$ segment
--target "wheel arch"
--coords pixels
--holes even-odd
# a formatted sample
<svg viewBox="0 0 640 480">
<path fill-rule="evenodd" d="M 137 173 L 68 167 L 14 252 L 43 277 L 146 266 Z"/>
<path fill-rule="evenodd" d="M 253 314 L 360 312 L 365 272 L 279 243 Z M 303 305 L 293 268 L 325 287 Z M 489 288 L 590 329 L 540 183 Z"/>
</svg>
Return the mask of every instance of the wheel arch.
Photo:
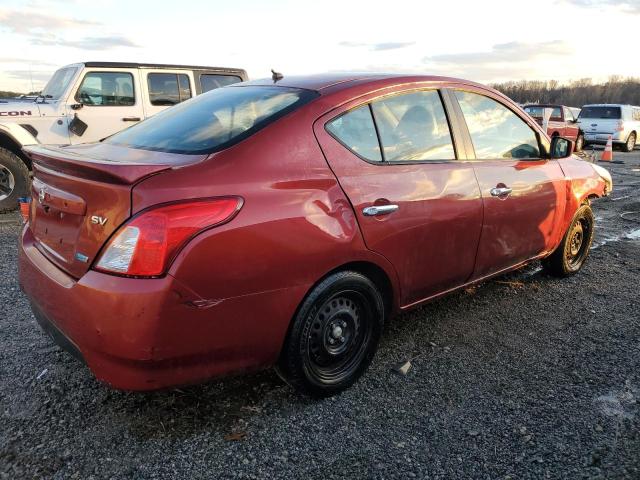
<svg viewBox="0 0 640 480">
<path fill-rule="evenodd" d="M 39 143 L 33 135 L 21 126 L 17 124 L 0 124 L 0 148 L 3 148 L 13 153 L 21 159 L 30 171 L 32 167 L 31 159 L 22 151 L 23 146 L 37 144 Z"/>
</svg>

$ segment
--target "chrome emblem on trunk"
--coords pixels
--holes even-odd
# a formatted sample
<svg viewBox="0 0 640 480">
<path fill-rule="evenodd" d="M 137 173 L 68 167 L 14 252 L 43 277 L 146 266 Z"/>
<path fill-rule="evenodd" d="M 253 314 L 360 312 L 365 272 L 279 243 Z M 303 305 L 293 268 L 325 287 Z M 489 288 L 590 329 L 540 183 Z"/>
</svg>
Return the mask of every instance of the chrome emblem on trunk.
<svg viewBox="0 0 640 480">
<path fill-rule="evenodd" d="M 95 215 L 91 216 L 90 220 L 92 224 L 104 226 L 107 223 L 108 219 L 107 217 L 103 217 Z"/>
</svg>

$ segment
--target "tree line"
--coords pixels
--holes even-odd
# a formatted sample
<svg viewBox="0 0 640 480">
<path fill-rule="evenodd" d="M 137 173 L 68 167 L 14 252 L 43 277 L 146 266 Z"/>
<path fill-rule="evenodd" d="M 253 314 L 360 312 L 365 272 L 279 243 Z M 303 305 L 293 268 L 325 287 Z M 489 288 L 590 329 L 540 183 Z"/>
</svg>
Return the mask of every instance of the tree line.
<svg viewBox="0 0 640 480">
<path fill-rule="evenodd" d="M 41 92 L 34 92 L 24 93 L 9 91 L 1 91 L 0 89 L 0 99 L 9 99 L 18 97 L 22 95 L 36 95 L 40 93 Z"/>
<path fill-rule="evenodd" d="M 640 78 L 624 78 L 620 76 L 611 76 L 605 83 L 594 83 L 590 77 L 563 83 L 556 80 L 543 81 L 529 80 L 512 81 L 491 85 L 496 89 L 521 104 L 530 103 L 546 103 L 561 104 L 574 107 L 581 107 L 586 104 L 599 103 L 614 103 L 640 105 Z"/>
</svg>

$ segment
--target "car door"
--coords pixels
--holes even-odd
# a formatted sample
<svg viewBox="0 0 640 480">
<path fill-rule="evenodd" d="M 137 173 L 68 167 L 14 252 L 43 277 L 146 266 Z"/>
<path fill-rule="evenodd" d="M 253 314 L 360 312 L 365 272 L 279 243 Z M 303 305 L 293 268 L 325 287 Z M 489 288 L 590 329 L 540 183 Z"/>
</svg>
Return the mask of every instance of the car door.
<svg viewBox="0 0 640 480">
<path fill-rule="evenodd" d="M 69 106 L 68 114 L 71 119 L 69 127 L 71 144 L 95 142 L 120 131 L 141 120 L 143 116 L 143 109 L 139 89 L 137 68 L 112 70 L 106 69 L 88 69 L 84 74 Z"/>
<path fill-rule="evenodd" d="M 486 91 L 471 87 L 452 91 L 452 96 L 457 102 L 457 112 L 463 118 L 474 152 L 474 166 L 483 201 L 483 225 L 473 278 L 477 279 L 507 269 L 552 250 L 560 239 L 566 199 L 565 177 L 557 161 L 548 159 L 533 122 L 528 121 L 517 113 L 517 109 L 499 97 Z"/>
<path fill-rule="evenodd" d="M 465 283 L 472 273 L 481 229 L 482 203 L 472 164 L 456 160 L 466 155 L 464 151 L 455 152 L 453 139 L 456 135 L 456 126 L 450 127 L 438 89 L 402 91 L 380 98 L 373 96 L 351 102 L 316 121 L 314 130 L 326 158 L 354 209 L 367 247 L 385 257 L 394 265 L 401 283 L 401 305 L 409 305 Z"/>
</svg>

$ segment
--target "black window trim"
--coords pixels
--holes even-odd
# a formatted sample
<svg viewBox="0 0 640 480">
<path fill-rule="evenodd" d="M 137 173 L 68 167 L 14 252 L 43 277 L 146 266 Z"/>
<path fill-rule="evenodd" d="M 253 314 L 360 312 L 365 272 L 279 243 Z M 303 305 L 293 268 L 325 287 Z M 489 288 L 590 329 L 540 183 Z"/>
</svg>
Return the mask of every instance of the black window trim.
<svg viewBox="0 0 640 480">
<path fill-rule="evenodd" d="M 548 146 L 542 142 L 543 138 L 537 128 L 537 122 L 534 127 L 529 120 L 509 105 L 489 94 L 489 92 L 482 92 L 469 88 L 464 85 L 456 85 L 448 88 L 452 102 L 455 102 L 456 120 L 466 138 L 466 142 L 470 149 L 468 152 L 469 157 L 467 161 L 475 162 L 498 161 L 541 161 L 551 159 L 550 154 L 550 144 Z M 520 158 L 503 158 L 481 159 L 477 158 L 475 152 L 475 148 L 463 113 L 454 91 L 462 91 L 486 97 L 498 103 L 509 110 L 515 115 L 527 126 L 531 129 L 536 138 L 538 145 L 540 157 Z M 526 113 L 523 109 L 521 113 Z"/>
<path fill-rule="evenodd" d="M 187 71 L 181 72 L 159 72 L 149 71 L 146 76 L 147 78 L 147 91 L 148 95 L 149 103 L 152 107 L 168 107 L 180 104 L 181 103 L 197 96 L 199 94 L 193 95 L 194 91 L 192 87 L 190 79 Z M 151 99 L 150 78 L 151 75 L 175 75 L 175 77 L 177 84 L 179 102 L 171 105 L 155 105 Z M 181 95 L 180 82 L 178 76 L 180 75 L 185 75 L 189 84 L 189 87 L 191 95 L 190 97 L 183 100 Z"/>
<path fill-rule="evenodd" d="M 461 157 L 459 148 L 453 126 L 453 122 L 447 110 L 447 105 L 441 87 L 424 87 L 407 90 L 397 91 L 369 99 L 364 102 L 354 106 L 329 119 L 324 122 L 324 131 L 343 146 L 351 153 L 360 159 L 370 164 L 379 166 L 398 165 L 442 164 L 464 161 Z M 451 143 L 454 151 L 455 159 L 420 160 L 386 160 L 377 121 L 372 107 L 372 103 L 386 98 L 419 92 L 423 91 L 437 91 L 448 124 Z M 379 161 L 368 159 L 354 151 L 336 136 L 327 128 L 328 124 L 352 111 L 365 106 L 368 107 L 374 126 L 382 160 Z"/>
<path fill-rule="evenodd" d="M 91 71 L 85 72 L 79 85 L 74 96 L 74 100 L 81 104 L 85 107 L 109 107 L 113 108 L 115 107 L 119 108 L 126 107 L 133 107 L 138 105 L 138 98 L 136 94 L 136 90 L 135 79 L 133 73 L 128 71 L 117 70 L 113 71 L 109 70 L 95 70 Z M 130 76 L 132 81 L 133 95 L 134 103 L 129 105 L 101 105 L 89 104 L 83 103 L 79 96 L 80 91 L 82 87 L 87 76 L 96 73 L 119 73 L 126 74 Z"/>
</svg>

